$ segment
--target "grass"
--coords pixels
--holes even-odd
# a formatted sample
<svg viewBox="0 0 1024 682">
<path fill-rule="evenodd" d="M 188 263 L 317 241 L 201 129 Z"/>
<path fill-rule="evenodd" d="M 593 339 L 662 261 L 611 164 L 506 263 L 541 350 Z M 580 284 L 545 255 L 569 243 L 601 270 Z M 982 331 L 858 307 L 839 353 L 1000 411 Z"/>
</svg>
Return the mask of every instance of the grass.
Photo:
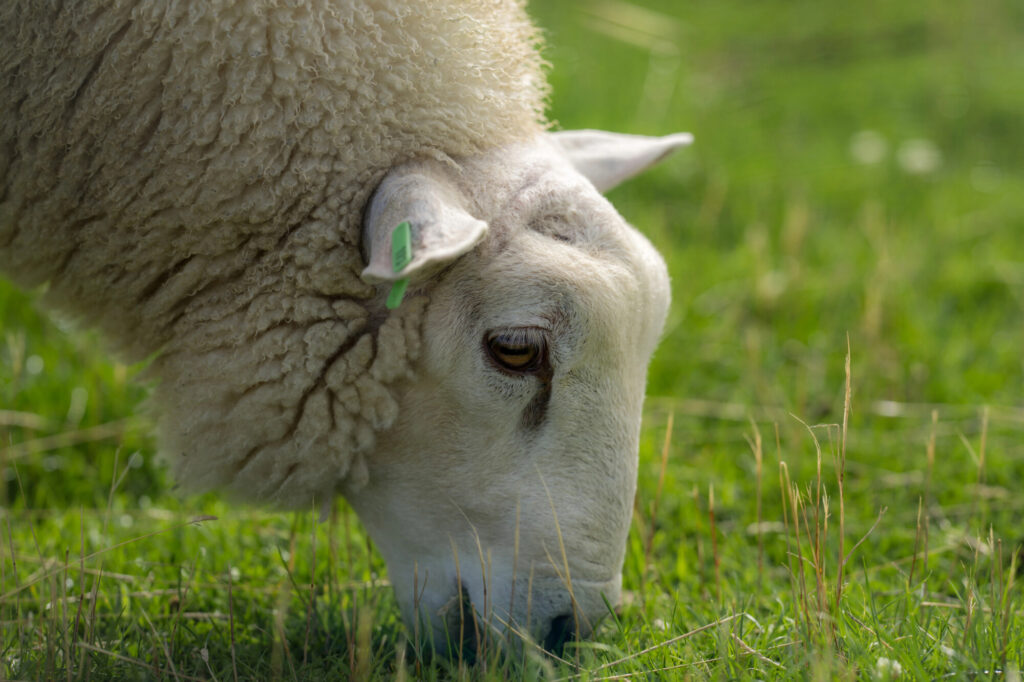
<svg viewBox="0 0 1024 682">
<path fill-rule="evenodd" d="M 800 1 L 534 3 L 532 10 L 548 34 L 554 116 L 564 127 L 598 127 L 648 133 L 692 130 L 696 147 L 610 197 L 662 249 L 673 275 L 674 301 L 666 337 L 651 367 L 634 527 L 627 548 L 624 602 L 591 639 L 568 648 L 564 660 L 486 658 L 471 664 L 432 660 L 409 645 L 380 559 L 343 501 L 318 525 L 314 513 L 283 515 L 230 506 L 215 497 L 180 498 L 156 462 L 135 369 L 112 363 L 98 339 L 40 315 L 32 298 L 0 283 L 0 679 L 553 679 L 736 678 L 1019 679 L 1024 662 L 1024 499 L 1019 492 L 1024 473 L 1024 137 L 1019 134 L 1024 101 L 1024 10 L 1013 0 L 836 4 Z"/>
</svg>

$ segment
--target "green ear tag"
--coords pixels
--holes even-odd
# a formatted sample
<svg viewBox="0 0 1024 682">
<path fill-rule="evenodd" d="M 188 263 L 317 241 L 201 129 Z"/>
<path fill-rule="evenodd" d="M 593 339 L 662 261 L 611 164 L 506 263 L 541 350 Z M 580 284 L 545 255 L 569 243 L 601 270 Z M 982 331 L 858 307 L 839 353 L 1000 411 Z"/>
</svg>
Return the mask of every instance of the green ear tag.
<svg viewBox="0 0 1024 682">
<path fill-rule="evenodd" d="M 411 230 L 409 222 L 404 221 L 394 228 L 392 235 L 392 268 L 394 272 L 398 272 L 405 268 L 412 260 Z M 409 282 L 407 277 L 394 282 L 385 305 L 389 309 L 396 309 L 401 302 Z"/>
</svg>

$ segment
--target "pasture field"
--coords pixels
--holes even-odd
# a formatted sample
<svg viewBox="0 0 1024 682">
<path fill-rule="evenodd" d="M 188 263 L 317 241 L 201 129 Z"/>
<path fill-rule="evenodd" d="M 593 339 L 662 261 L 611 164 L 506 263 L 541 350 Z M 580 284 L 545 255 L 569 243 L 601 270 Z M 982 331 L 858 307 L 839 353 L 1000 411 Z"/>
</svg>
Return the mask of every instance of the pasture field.
<svg viewBox="0 0 1024 682">
<path fill-rule="evenodd" d="M 215 496 L 180 497 L 156 461 L 140 369 L 112 363 L 97 336 L 41 314 L 34 295 L 0 287 L 0 680 L 615 679 L 1020 679 L 1024 661 L 1024 38 L 1024 5 L 1017 0 L 813 2 L 809 0 L 564 0 L 530 6 L 548 36 L 553 116 L 564 128 L 599 127 L 639 133 L 694 132 L 697 145 L 610 195 L 622 213 L 662 250 L 673 276 L 674 304 L 649 380 L 635 518 L 625 566 L 626 599 L 590 641 L 567 646 L 563 659 L 481 653 L 473 663 L 436 662 L 409 644 L 380 559 L 343 501 L 319 524 L 314 513 L 279 514 L 232 506 Z"/>
</svg>

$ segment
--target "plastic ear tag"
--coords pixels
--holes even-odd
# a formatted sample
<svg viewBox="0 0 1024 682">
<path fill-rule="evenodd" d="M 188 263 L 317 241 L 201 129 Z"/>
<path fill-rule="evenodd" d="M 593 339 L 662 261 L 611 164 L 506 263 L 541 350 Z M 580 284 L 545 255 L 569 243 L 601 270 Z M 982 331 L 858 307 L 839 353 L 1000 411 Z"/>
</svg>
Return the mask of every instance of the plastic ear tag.
<svg viewBox="0 0 1024 682">
<path fill-rule="evenodd" d="M 392 268 L 394 272 L 399 272 L 407 266 L 412 260 L 411 228 L 408 221 L 404 221 L 394 228 L 392 235 Z M 402 278 L 394 282 L 386 302 L 386 308 L 395 309 L 400 305 L 409 282 L 408 278 Z"/>
</svg>

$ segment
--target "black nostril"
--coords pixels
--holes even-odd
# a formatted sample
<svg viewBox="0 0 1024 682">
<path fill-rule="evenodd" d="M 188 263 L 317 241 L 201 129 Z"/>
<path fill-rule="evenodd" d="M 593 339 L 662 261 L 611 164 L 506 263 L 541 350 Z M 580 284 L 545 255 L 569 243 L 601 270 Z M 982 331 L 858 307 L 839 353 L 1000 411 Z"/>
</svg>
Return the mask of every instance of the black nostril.
<svg viewBox="0 0 1024 682">
<path fill-rule="evenodd" d="M 557 655 L 561 655 L 565 642 L 572 638 L 575 632 L 576 626 L 575 620 L 571 614 L 564 614 L 553 618 L 551 622 L 550 627 L 543 641 L 543 647 L 548 651 Z"/>
<path fill-rule="evenodd" d="M 461 606 L 457 622 L 459 641 L 459 658 L 469 663 L 474 663 L 479 645 L 480 630 L 468 590 L 463 583 L 460 588 L 459 602 Z"/>
</svg>

